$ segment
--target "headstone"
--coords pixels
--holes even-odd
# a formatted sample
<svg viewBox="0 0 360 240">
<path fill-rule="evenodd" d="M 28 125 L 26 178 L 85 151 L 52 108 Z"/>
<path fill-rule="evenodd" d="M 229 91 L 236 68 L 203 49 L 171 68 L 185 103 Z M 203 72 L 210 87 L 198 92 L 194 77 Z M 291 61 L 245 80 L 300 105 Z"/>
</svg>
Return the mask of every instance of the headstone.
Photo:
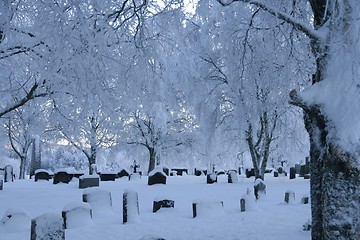
<svg viewBox="0 0 360 240">
<path fill-rule="evenodd" d="M 170 171 L 170 176 L 177 176 L 177 172 L 175 171 Z"/>
<path fill-rule="evenodd" d="M 163 169 L 155 169 L 149 173 L 148 180 L 148 185 L 161 184 L 166 184 L 166 174 L 161 170 Z"/>
<path fill-rule="evenodd" d="M 134 223 L 139 222 L 139 210 L 138 195 L 135 191 L 129 190 L 125 190 L 124 194 L 123 195 L 123 223 Z"/>
<path fill-rule="evenodd" d="M 31 240 L 65 240 L 65 229 L 64 222 L 62 217 L 55 214 L 46 213 L 33 219 L 31 222 Z"/>
<path fill-rule="evenodd" d="M 307 196 L 303 196 L 301 202 L 303 204 L 308 204 L 309 202 L 309 197 Z"/>
<path fill-rule="evenodd" d="M 139 173 L 137 171 L 138 167 L 139 169 L 140 167 L 139 163 L 138 165 L 135 159 L 133 162 L 133 163 L 134 164 L 129 167 L 133 169 L 133 173 Z"/>
<path fill-rule="evenodd" d="M 290 174 L 289 178 L 291 179 L 295 179 L 296 177 L 296 171 L 295 167 L 291 167 L 290 170 Z"/>
<path fill-rule="evenodd" d="M 259 178 L 255 180 L 254 187 L 254 193 L 255 197 L 257 200 L 261 198 L 266 195 L 266 186 L 264 182 L 264 181 Z"/>
<path fill-rule="evenodd" d="M 200 217 L 213 217 L 221 215 L 224 215 L 223 204 L 223 202 L 221 201 L 216 201 L 212 202 L 195 202 L 192 204 L 193 214 L 193 218 Z"/>
<path fill-rule="evenodd" d="M 244 197 L 243 196 L 240 200 L 240 208 L 241 212 L 245 212 L 246 208 L 246 198 Z"/>
<path fill-rule="evenodd" d="M 274 177 L 278 177 L 279 175 L 280 174 L 276 171 L 273 172 L 274 176 Z"/>
<path fill-rule="evenodd" d="M 27 213 L 24 210 L 16 208 L 12 208 L 14 209 L 8 209 L 5 213 L 3 217 L 0 221 L 0 231 L 3 232 L 17 232 L 21 231 L 30 230 L 31 224 L 31 219 Z"/>
<path fill-rule="evenodd" d="M 249 178 L 256 175 L 255 174 L 254 168 L 248 169 L 248 168 L 245 170 L 246 178 Z"/>
<path fill-rule="evenodd" d="M 30 170 L 30 176 L 31 176 L 35 175 L 35 171 L 42 168 L 41 163 L 41 149 L 40 140 L 40 136 L 36 135 L 35 135 L 32 141 L 31 159 Z"/>
<path fill-rule="evenodd" d="M 309 174 L 305 174 L 304 177 L 304 179 L 310 179 L 311 177 L 311 175 Z"/>
<path fill-rule="evenodd" d="M 118 173 L 118 177 L 120 178 L 125 177 L 129 177 L 129 175 L 130 175 L 128 171 L 124 169 L 123 169 Z"/>
<path fill-rule="evenodd" d="M 174 201 L 172 200 L 165 199 L 163 200 L 157 200 L 153 202 L 153 213 L 157 212 L 160 208 L 174 208 Z"/>
<path fill-rule="evenodd" d="M 230 172 L 229 170 L 227 174 L 228 176 L 228 183 L 236 183 L 238 182 L 237 173 L 236 171 L 232 170 Z"/>
<path fill-rule="evenodd" d="M 53 184 L 64 183 L 68 184 L 72 179 L 72 175 L 71 175 L 64 171 L 59 171 L 54 174 L 53 180 Z"/>
<path fill-rule="evenodd" d="M 217 182 L 217 177 L 216 173 L 211 173 L 207 174 L 207 184 L 212 184 L 216 182 Z"/>
<path fill-rule="evenodd" d="M 165 176 L 169 176 L 170 172 L 169 168 L 165 167 L 162 167 L 162 171 L 167 175 Z"/>
<path fill-rule="evenodd" d="M 10 165 L 6 165 L 4 169 L 4 174 L 5 172 L 4 179 L 5 177 L 5 182 L 13 182 L 14 178 L 14 176 L 13 167 Z"/>
<path fill-rule="evenodd" d="M 289 190 L 289 192 L 288 190 L 285 194 L 285 201 L 284 199 L 285 203 L 291 204 L 289 203 L 294 203 L 295 201 L 295 194 L 294 192 Z"/>
<path fill-rule="evenodd" d="M 88 188 L 84 190 L 82 197 L 83 202 L 90 204 L 90 205 L 92 209 L 92 216 L 95 218 L 99 218 L 97 217 L 102 216 L 106 213 L 113 213 L 112 206 L 112 200 L 111 193 L 108 191 L 104 189 L 96 188 Z"/>
<path fill-rule="evenodd" d="M 129 180 L 131 181 L 136 180 L 140 180 L 141 178 L 141 174 L 139 173 L 131 173 L 129 176 Z"/>
<path fill-rule="evenodd" d="M 79 178 L 79 188 L 82 189 L 90 187 L 99 187 L 99 176 L 97 175 L 84 175 L 80 177 Z"/>
<path fill-rule="evenodd" d="M 300 174 L 300 170 L 301 166 L 300 164 L 295 164 L 295 168 L 296 174 Z"/>
<path fill-rule="evenodd" d="M 115 181 L 116 177 L 117 174 L 115 173 L 102 173 L 101 171 L 100 176 L 100 180 L 103 181 Z"/>
<path fill-rule="evenodd" d="M 39 169 L 35 171 L 35 182 L 37 182 L 39 180 L 44 180 L 49 181 L 51 178 L 50 174 L 47 170 L 41 169 Z"/>
<path fill-rule="evenodd" d="M 277 170 L 279 174 L 283 174 L 284 172 L 284 171 L 283 167 L 279 167 Z"/>
<path fill-rule="evenodd" d="M 3 175 L 0 175 L 0 191 L 3 190 L 4 181 L 3 180 Z"/>
<path fill-rule="evenodd" d="M 306 169 L 305 165 L 301 165 L 300 168 L 300 175 L 298 176 L 303 177 L 304 177 L 304 176 L 306 173 Z"/>
<path fill-rule="evenodd" d="M 196 176 L 207 175 L 207 170 L 203 169 L 199 169 L 195 168 L 194 171 L 194 175 Z"/>
<path fill-rule="evenodd" d="M 70 203 L 65 206 L 62 212 L 62 216 L 64 223 L 64 225 L 65 229 L 76 228 L 86 226 L 91 224 L 92 222 L 92 211 L 89 204 L 85 203 L 80 203 L 74 202 L 76 203 Z"/>
</svg>

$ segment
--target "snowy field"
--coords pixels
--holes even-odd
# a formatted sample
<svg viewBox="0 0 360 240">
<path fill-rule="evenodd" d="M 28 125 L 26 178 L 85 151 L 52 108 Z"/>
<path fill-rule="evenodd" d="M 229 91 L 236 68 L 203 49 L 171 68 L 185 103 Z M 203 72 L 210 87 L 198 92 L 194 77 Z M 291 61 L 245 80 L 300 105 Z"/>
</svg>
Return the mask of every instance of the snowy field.
<svg viewBox="0 0 360 240">
<path fill-rule="evenodd" d="M 156 237 L 168 240 L 200 239 L 233 240 L 249 239 L 256 240 L 289 240 L 287 239 L 298 240 L 310 239 L 310 231 L 303 231 L 303 226 L 310 218 L 310 204 L 301 204 L 301 198 L 305 195 L 309 196 L 309 181 L 301 178 L 290 180 L 286 177 L 275 178 L 266 176 L 267 194 L 262 200 L 255 202 L 251 194 L 252 206 L 245 212 L 240 212 L 240 198 L 246 194 L 247 188 L 253 189 L 254 178 L 247 179 L 239 177 L 239 182 L 234 184 L 228 184 L 226 176 L 220 176 L 218 182 L 214 184 L 206 184 L 206 176 L 177 176 L 167 177 L 167 185 L 147 185 L 147 176 L 139 180 L 129 181 L 123 178 L 112 182 L 100 182 L 100 188 L 110 191 L 112 195 L 112 212 L 94 216 L 91 222 L 83 226 L 66 230 L 66 240 L 110 240 L 114 239 L 129 240 L 152 239 Z M 5 183 L 4 190 L 0 192 L 0 219 L 10 208 L 23 209 L 32 219 L 45 213 L 53 213 L 61 215 L 62 211 L 67 204 L 77 202 L 81 203 L 84 190 L 78 188 L 78 180 L 74 178 L 70 184 L 59 184 L 55 185 L 50 181 L 17 180 L 10 183 Z M 140 213 L 139 222 L 122 224 L 122 195 L 127 188 L 138 192 Z M 0 224 L 0 240 L 30 240 L 30 223 L 23 225 L 16 223 L 11 227 Z M 194 201 L 206 202 L 223 201 L 223 211 L 212 209 L 197 218 L 193 218 L 192 205 Z M 161 209 L 157 213 L 152 212 L 153 203 L 154 199 L 170 199 L 175 201 L 175 208 Z M 283 203 L 286 190 L 294 191 L 296 196 L 295 202 L 288 204 Z"/>
</svg>

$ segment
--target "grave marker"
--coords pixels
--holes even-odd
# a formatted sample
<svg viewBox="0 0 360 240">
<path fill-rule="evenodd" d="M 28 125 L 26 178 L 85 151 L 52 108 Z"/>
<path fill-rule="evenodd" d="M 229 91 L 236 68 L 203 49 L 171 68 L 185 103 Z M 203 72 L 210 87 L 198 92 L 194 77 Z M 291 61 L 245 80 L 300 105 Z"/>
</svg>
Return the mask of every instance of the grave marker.
<svg viewBox="0 0 360 240">
<path fill-rule="evenodd" d="M 174 201 L 172 200 L 165 199 L 163 200 L 157 200 L 153 202 L 153 213 L 157 212 L 160 208 L 174 208 Z"/>
<path fill-rule="evenodd" d="M 163 169 L 155 169 L 149 173 L 148 180 L 148 185 L 161 184 L 166 184 L 166 174 L 161 170 Z"/>
<path fill-rule="evenodd" d="M 124 194 L 123 195 L 123 223 L 134 223 L 139 222 L 139 210 L 138 195 L 135 191 L 129 190 L 125 190 Z"/>
<path fill-rule="evenodd" d="M 4 174 L 5 172 L 4 178 L 5 182 L 13 182 L 14 180 L 14 176 L 13 167 L 10 165 L 6 165 L 4 169 Z"/>
<path fill-rule="evenodd" d="M 92 211 L 89 204 L 85 203 L 79 203 L 73 202 L 75 203 L 70 203 L 65 206 L 62 212 L 62 216 L 64 223 L 65 230 L 66 229 L 82 227 L 88 225 L 92 223 Z"/>
<path fill-rule="evenodd" d="M 291 204 L 289 203 L 294 203 L 295 201 L 295 193 L 292 191 L 288 190 L 287 192 L 286 190 L 285 197 L 285 201 L 284 199 L 285 203 Z"/>
<path fill-rule="evenodd" d="M 31 222 L 31 240 L 65 240 L 65 228 L 63 218 L 55 214 L 46 213 L 33 219 Z"/>
<path fill-rule="evenodd" d="M 254 187 L 254 194 L 257 200 L 261 198 L 266 195 L 266 186 L 263 180 L 259 178 L 255 180 Z"/>
</svg>

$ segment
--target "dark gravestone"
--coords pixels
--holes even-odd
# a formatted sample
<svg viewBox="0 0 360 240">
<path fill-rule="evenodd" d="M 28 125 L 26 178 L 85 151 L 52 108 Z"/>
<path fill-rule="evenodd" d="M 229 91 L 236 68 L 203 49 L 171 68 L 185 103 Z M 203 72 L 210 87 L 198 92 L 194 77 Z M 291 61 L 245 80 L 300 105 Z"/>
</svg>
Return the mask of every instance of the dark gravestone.
<svg viewBox="0 0 360 240">
<path fill-rule="evenodd" d="M 174 208 L 174 202 L 173 200 L 163 199 L 165 200 L 154 201 L 153 204 L 153 213 L 157 212 L 160 208 Z"/>
<path fill-rule="evenodd" d="M 31 240 L 65 240 L 65 228 L 63 218 L 55 214 L 51 214 L 47 213 L 35 218 L 31 221 Z"/>
<path fill-rule="evenodd" d="M 284 171 L 283 167 L 279 167 L 277 170 L 279 174 L 283 174 L 284 172 Z"/>
<path fill-rule="evenodd" d="M 257 200 L 261 198 L 262 196 L 266 195 L 266 186 L 263 180 L 262 180 L 258 178 L 258 180 L 257 178 L 254 184 L 254 194 Z"/>
<path fill-rule="evenodd" d="M 148 179 L 148 185 L 161 184 L 166 184 L 166 174 L 162 172 L 162 170 L 154 172 L 152 172 L 149 174 Z"/>
<path fill-rule="evenodd" d="M 64 223 L 65 230 L 66 229 L 81 227 L 89 225 L 92 223 L 92 211 L 89 204 L 85 203 L 71 203 L 67 205 L 66 205 L 63 210 L 62 212 L 62 216 Z"/>
<path fill-rule="evenodd" d="M 221 201 L 215 201 L 213 202 L 195 202 L 192 204 L 193 214 L 193 218 L 204 216 L 208 217 L 209 216 L 218 216 L 220 212 L 223 214 L 223 202 Z"/>
<path fill-rule="evenodd" d="M 184 173 L 188 174 L 188 169 L 182 168 L 174 168 L 170 170 L 172 171 L 176 171 L 177 175 L 182 176 L 184 175 Z"/>
<path fill-rule="evenodd" d="M 228 178 L 228 183 L 236 183 L 238 182 L 237 173 L 235 170 L 230 170 L 230 172 L 229 170 L 227 174 Z"/>
<path fill-rule="evenodd" d="M 13 182 L 14 178 L 13 167 L 11 165 L 7 165 L 6 167 L 5 165 L 4 172 L 5 173 L 4 178 L 5 182 Z"/>
<path fill-rule="evenodd" d="M 295 179 L 296 177 L 296 171 L 295 167 L 291 167 L 290 170 L 290 174 L 289 178 L 291 179 Z"/>
<path fill-rule="evenodd" d="M 301 201 L 302 204 L 308 204 L 309 202 L 309 197 L 308 196 L 304 196 Z"/>
<path fill-rule="evenodd" d="M 124 169 L 123 169 L 118 173 L 118 177 L 120 178 L 125 177 L 129 177 L 129 175 L 130 175 L 128 171 Z"/>
<path fill-rule="evenodd" d="M 170 171 L 170 176 L 177 176 L 177 172 L 175 171 Z"/>
<path fill-rule="evenodd" d="M 300 164 L 295 164 L 295 166 L 296 174 L 300 174 L 300 170 L 301 166 Z"/>
<path fill-rule="evenodd" d="M 76 178 L 79 178 L 85 174 L 83 173 L 71 173 L 72 176 Z"/>
<path fill-rule="evenodd" d="M 84 175 L 79 178 L 79 188 L 82 189 L 90 187 L 98 187 L 99 185 L 99 177 L 96 175 L 90 175 L 86 176 Z"/>
<path fill-rule="evenodd" d="M 4 176 L 0 175 L 0 190 L 3 190 L 4 180 L 3 182 L 3 177 Z"/>
<path fill-rule="evenodd" d="M 217 175 L 214 173 L 209 173 L 211 174 L 207 174 L 207 184 L 212 184 L 217 182 Z"/>
<path fill-rule="evenodd" d="M 162 167 L 162 171 L 167 175 L 165 176 L 169 176 L 170 171 L 169 168 L 165 167 Z"/>
<path fill-rule="evenodd" d="M 274 171 L 273 175 L 274 173 L 274 177 L 278 177 L 279 175 L 280 174 L 276 171 Z"/>
<path fill-rule="evenodd" d="M 68 173 L 63 171 L 59 171 L 54 174 L 53 180 L 53 184 L 64 183 L 68 184 L 72 179 L 72 175 L 68 174 Z"/>
<path fill-rule="evenodd" d="M 305 174 L 310 174 L 310 157 L 306 157 L 305 162 Z"/>
<path fill-rule="evenodd" d="M 255 176 L 255 172 L 253 168 L 249 169 L 247 169 L 245 170 L 246 178 L 251 178 L 249 177 Z"/>
<path fill-rule="evenodd" d="M 201 169 L 196 169 L 195 167 L 194 171 L 194 175 L 196 176 L 207 175 L 207 170 Z"/>
<path fill-rule="evenodd" d="M 44 171 L 40 171 L 42 170 L 38 171 L 38 170 L 36 171 L 35 172 L 35 182 L 37 182 L 39 180 L 43 180 L 50 181 L 48 180 L 52 178 L 51 177 L 49 173 L 50 172 Z"/>
<path fill-rule="evenodd" d="M 285 203 L 294 203 L 295 201 L 295 193 L 291 191 L 287 191 L 285 194 L 285 200 L 284 198 Z"/>
<path fill-rule="evenodd" d="M 100 173 L 100 177 L 101 181 L 115 181 L 116 177 L 117 174 L 113 173 Z"/>
<path fill-rule="evenodd" d="M 139 211 L 138 194 L 135 192 L 130 190 L 126 190 L 123 195 L 123 223 L 127 223 L 128 222 L 132 223 L 136 222 L 135 223 L 139 221 Z"/>
<path fill-rule="evenodd" d="M 305 165 L 301 165 L 300 168 L 300 175 L 298 176 L 303 177 L 304 177 L 304 176 L 306 173 L 305 169 Z"/>
<path fill-rule="evenodd" d="M 240 201 L 240 208 L 241 212 L 245 212 L 246 208 L 246 199 L 245 198 L 241 198 Z"/>
<path fill-rule="evenodd" d="M 304 177 L 304 179 L 310 179 L 311 177 L 311 175 L 309 174 L 305 174 Z"/>
</svg>

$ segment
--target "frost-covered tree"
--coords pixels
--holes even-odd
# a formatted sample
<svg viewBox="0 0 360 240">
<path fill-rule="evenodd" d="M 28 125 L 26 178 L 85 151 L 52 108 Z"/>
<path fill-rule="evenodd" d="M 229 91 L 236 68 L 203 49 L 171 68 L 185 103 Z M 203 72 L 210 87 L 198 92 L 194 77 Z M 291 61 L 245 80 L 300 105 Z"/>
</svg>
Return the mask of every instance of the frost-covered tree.
<svg viewBox="0 0 360 240">
<path fill-rule="evenodd" d="M 290 93 L 291 103 L 302 108 L 305 115 L 305 125 L 310 137 L 312 214 L 313 219 L 312 232 L 312 239 L 358 239 L 360 226 L 359 169 L 358 151 L 359 147 L 358 114 L 358 106 L 353 103 L 358 101 L 359 61 L 358 43 L 359 29 L 358 17 L 360 12 L 357 1 L 316 0 L 304 1 L 254 1 L 240 0 L 238 1 L 218 1 L 223 5 L 228 5 L 234 2 L 246 2 L 249 6 L 263 10 L 283 22 L 291 25 L 300 32 L 306 35 L 313 52 L 316 63 L 316 69 L 311 80 L 313 85 L 301 92 L 294 90 Z"/>
</svg>

